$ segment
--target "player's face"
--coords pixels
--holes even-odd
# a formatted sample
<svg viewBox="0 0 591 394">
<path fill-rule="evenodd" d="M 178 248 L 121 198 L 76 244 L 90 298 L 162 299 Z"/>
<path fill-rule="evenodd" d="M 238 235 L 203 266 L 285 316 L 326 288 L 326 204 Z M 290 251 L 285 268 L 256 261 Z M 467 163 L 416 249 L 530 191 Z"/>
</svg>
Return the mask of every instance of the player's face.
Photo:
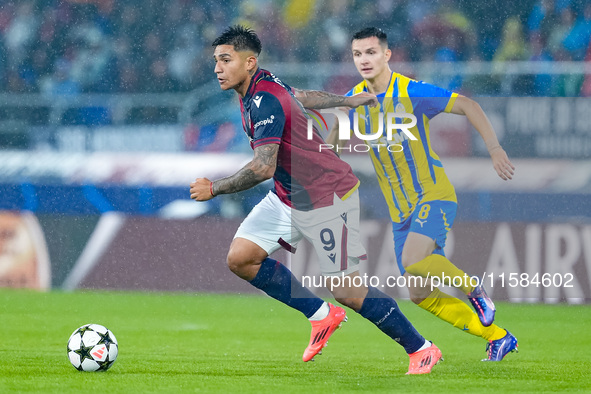
<svg viewBox="0 0 591 394">
<path fill-rule="evenodd" d="M 377 36 L 352 41 L 352 51 L 355 65 L 358 71 L 364 79 L 372 80 L 388 69 L 388 61 L 390 57 L 391 51 L 381 45 Z"/>
<path fill-rule="evenodd" d="M 214 51 L 215 68 L 214 71 L 217 75 L 218 81 L 222 90 L 234 89 L 240 92 L 248 79 L 249 75 L 249 71 L 253 68 L 253 63 L 254 56 L 249 52 L 237 52 L 232 45 L 217 45 Z M 248 89 L 247 85 L 244 89 Z"/>
</svg>

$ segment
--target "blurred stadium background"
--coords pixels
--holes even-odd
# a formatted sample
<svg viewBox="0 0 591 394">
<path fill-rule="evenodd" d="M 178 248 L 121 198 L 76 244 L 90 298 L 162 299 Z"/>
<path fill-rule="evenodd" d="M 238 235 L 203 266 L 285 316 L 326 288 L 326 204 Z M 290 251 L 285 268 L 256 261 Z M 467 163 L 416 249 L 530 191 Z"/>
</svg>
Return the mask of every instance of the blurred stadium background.
<svg viewBox="0 0 591 394">
<path fill-rule="evenodd" d="M 470 1 L 466 0 L 413 1 L 399 0 L 250 0 L 210 1 L 97 0 L 5 1 L 0 2 L 0 286 L 69 289 L 83 288 L 200 291 L 253 291 L 224 267 L 225 252 L 239 221 L 270 187 L 267 183 L 238 195 L 222 196 L 201 205 L 188 200 L 188 184 L 196 177 L 216 178 L 232 173 L 252 157 L 243 132 L 235 94 L 221 91 L 214 77 L 211 42 L 228 24 L 244 23 L 256 29 L 264 45 L 260 63 L 292 86 L 343 93 L 360 80 L 348 53 L 351 33 L 372 24 L 389 33 L 393 70 L 474 97 L 487 112 L 518 171 L 513 182 L 502 182 L 494 173 L 478 135 L 462 117 L 439 115 L 432 123 L 433 142 L 459 195 L 459 211 L 447 254 L 470 274 L 495 273 L 494 298 L 515 301 L 582 303 L 591 300 L 591 76 L 591 1 L 579 0 Z M 362 182 L 364 231 L 373 273 L 395 274 L 390 231 L 373 171 L 362 155 L 344 155 L 355 167 Z M 535 284 L 510 286 L 498 278 L 503 274 L 551 275 L 552 285 Z M 308 249 L 304 248 L 291 262 L 296 273 L 312 272 Z M 392 289 L 397 296 L 407 297 L 405 290 Z"/>
</svg>

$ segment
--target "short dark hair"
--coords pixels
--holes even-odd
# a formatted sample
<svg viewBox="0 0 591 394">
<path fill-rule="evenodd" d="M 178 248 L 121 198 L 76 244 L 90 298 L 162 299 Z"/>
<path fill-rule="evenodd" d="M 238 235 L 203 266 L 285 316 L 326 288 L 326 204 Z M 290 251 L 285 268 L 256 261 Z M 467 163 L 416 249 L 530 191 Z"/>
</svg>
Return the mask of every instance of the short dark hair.
<svg viewBox="0 0 591 394">
<path fill-rule="evenodd" d="M 226 29 L 220 36 L 216 38 L 212 44 L 212 46 L 225 45 L 232 45 L 236 51 L 252 50 L 258 57 L 262 49 L 261 41 L 253 30 L 241 25 L 235 25 Z"/>
<path fill-rule="evenodd" d="M 378 38 L 380 44 L 386 47 L 388 46 L 388 42 L 386 33 L 382 30 L 378 28 L 374 27 L 367 27 L 355 33 L 352 38 L 351 41 L 374 37 Z"/>
</svg>

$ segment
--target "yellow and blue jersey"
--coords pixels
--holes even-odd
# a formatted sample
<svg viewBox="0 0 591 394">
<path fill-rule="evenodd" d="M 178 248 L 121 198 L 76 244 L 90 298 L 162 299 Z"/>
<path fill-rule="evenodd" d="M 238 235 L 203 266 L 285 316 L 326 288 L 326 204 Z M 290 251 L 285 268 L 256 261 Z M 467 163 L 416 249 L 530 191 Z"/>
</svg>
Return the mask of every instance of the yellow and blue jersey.
<svg viewBox="0 0 591 394">
<path fill-rule="evenodd" d="M 444 170 L 441 161 L 431 146 L 429 124 L 430 119 L 441 112 L 450 112 L 458 94 L 423 82 L 417 81 L 393 72 L 386 92 L 378 95 L 379 105 L 373 108 L 362 106 L 350 111 L 351 127 L 353 127 L 353 113 L 358 112 L 358 129 L 361 134 L 375 134 L 382 126 L 383 136 L 378 140 L 365 141 L 370 147 L 369 152 L 381 190 L 387 202 L 391 218 L 394 223 L 401 223 L 410 216 L 418 204 L 430 201 L 440 200 L 457 202 L 455 191 Z M 417 121 L 416 126 L 407 128 L 417 140 L 411 140 L 399 129 L 394 130 L 392 141 L 386 141 L 387 113 L 403 113 L 415 115 Z M 350 96 L 367 90 L 366 82 L 362 81 L 345 95 Z M 402 146 L 402 151 L 397 153 L 395 149 L 386 149 L 384 144 L 398 144 Z M 409 123 L 411 118 L 395 117 L 396 123 Z"/>
</svg>

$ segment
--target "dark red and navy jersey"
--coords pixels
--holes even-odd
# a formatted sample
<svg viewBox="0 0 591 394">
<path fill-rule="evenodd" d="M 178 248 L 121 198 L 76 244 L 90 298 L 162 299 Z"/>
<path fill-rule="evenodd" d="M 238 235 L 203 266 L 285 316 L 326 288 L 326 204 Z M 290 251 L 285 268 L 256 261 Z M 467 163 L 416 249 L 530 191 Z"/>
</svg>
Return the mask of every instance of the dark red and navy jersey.
<svg viewBox="0 0 591 394">
<path fill-rule="evenodd" d="M 312 139 L 308 139 L 308 114 L 293 94 L 290 87 L 283 83 L 271 73 L 259 68 L 252 79 L 246 95 L 240 100 L 243 126 L 253 149 L 266 144 L 280 144 L 274 177 L 274 191 L 283 202 L 292 208 L 305 211 L 332 205 L 335 193 L 340 199 L 345 199 L 359 186 L 359 182 L 348 164 L 340 159 L 333 151 L 319 148 L 325 142 L 315 128 Z"/>
</svg>

